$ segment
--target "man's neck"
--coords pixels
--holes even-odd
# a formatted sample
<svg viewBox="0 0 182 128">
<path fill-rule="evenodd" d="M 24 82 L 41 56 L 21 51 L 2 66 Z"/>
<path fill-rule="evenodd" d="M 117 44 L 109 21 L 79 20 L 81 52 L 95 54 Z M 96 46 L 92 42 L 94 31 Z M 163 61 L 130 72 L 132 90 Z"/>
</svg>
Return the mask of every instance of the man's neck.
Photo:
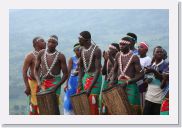
<svg viewBox="0 0 182 128">
<path fill-rule="evenodd" d="M 129 49 L 124 51 L 123 50 L 123 54 L 125 54 L 129 53 L 130 50 Z"/>
<path fill-rule="evenodd" d="M 49 53 L 53 53 L 57 50 L 55 49 L 53 50 L 47 49 L 47 52 Z"/>
<path fill-rule="evenodd" d="M 163 60 L 161 59 L 156 59 L 155 62 L 157 64 L 161 62 Z"/>
<path fill-rule="evenodd" d="M 87 42 L 87 45 L 83 46 L 86 48 L 84 49 L 89 49 L 92 44 L 91 42 Z"/>
<path fill-rule="evenodd" d="M 140 55 L 140 58 L 142 58 L 146 57 L 146 54 L 142 55 Z"/>
</svg>

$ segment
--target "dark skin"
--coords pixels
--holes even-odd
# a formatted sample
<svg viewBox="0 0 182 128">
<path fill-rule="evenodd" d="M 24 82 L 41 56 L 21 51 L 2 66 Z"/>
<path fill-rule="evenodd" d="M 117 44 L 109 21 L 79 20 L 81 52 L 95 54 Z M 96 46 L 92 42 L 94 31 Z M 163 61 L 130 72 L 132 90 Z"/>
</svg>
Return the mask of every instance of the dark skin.
<svg viewBox="0 0 182 128">
<path fill-rule="evenodd" d="M 143 75 L 144 75 L 141 67 L 139 58 L 135 55 L 134 55 L 128 68 L 125 73 L 125 75 L 129 76 L 131 79 L 128 81 L 122 81 L 125 82 L 121 85 L 119 85 L 123 87 L 126 86 L 127 84 L 131 84 L 134 83 L 139 80 L 139 79 L 143 77 Z M 114 86 L 116 84 L 117 80 L 121 73 L 120 69 L 119 68 L 119 61 L 120 53 L 117 53 L 115 60 L 114 69 L 113 78 L 111 82 L 110 81 L 110 86 Z M 125 44 L 124 43 L 120 44 L 121 53 L 122 51 L 124 55 L 128 53 L 130 49 L 129 50 L 130 45 L 129 44 Z M 123 67 L 125 67 L 125 66 L 129 59 L 129 57 L 121 59 Z"/>
<path fill-rule="evenodd" d="M 146 52 L 147 54 L 148 49 L 144 48 L 143 46 L 139 46 L 138 48 L 138 52 L 140 56 L 140 58 L 142 58 L 146 57 Z"/>
<path fill-rule="evenodd" d="M 28 70 L 30 70 L 29 75 L 30 78 L 31 76 L 31 79 L 35 80 L 34 70 L 36 58 L 33 54 L 32 52 L 28 54 L 27 54 L 25 58 L 22 71 L 23 75 L 24 82 L 26 87 L 25 91 L 24 91 L 27 96 L 31 94 L 30 86 L 28 82 Z M 38 52 L 41 50 L 46 48 L 46 44 L 42 38 L 41 41 L 40 39 L 37 43 L 36 41 L 33 46 L 34 46 L 34 50 Z"/>
<path fill-rule="evenodd" d="M 90 69 L 87 71 L 90 73 L 95 73 L 94 78 L 89 89 L 86 92 L 88 97 L 90 95 L 91 91 L 99 76 L 101 69 L 101 50 L 97 47 L 94 52 L 93 54 L 93 58 Z M 84 71 L 83 58 L 81 54 L 79 65 L 79 75 L 78 88 L 79 90 L 82 86 L 82 79 L 84 75 Z M 88 49 L 91 45 L 91 41 L 92 40 L 88 39 L 89 40 L 82 38 L 79 37 L 79 42 L 81 47 L 82 46 L 86 49 Z M 88 64 L 89 62 L 90 55 L 92 50 L 91 50 L 86 53 L 85 54 L 86 63 Z M 82 53 L 82 48 L 81 51 Z"/>
<path fill-rule="evenodd" d="M 70 77 L 72 67 L 73 63 L 72 58 L 70 58 L 68 64 L 68 78 Z M 74 48 L 75 55 L 76 53 L 77 58 L 80 58 L 80 55 L 79 48 L 75 49 Z M 64 88 L 65 93 L 68 88 L 68 83 L 69 79 L 68 80 L 67 78 L 66 85 Z M 77 68 L 77 70 L 78 70 L 78 69 Z"/>
<path fill-rule="evenodd" d="M 107 61 L 108 63 L 108 72 L 109 74 L 111 70 L 114 66 L 114 61 L 113 57 L 114 59 L 118 51 L 114 49 L 110 48 L 109 48 L 108 52 L 105 52 L 104 50 L 103 55 L 104 61 L 104 65 L 102 69 L 102 75 L 106 75 L 105 78 L 106 81 L 107 77 Z"/>
<path fill-rule="evenodd" d="M 55 64 L 55 65 L 51 71 L 53 73 L 51 74 L 58 75 L 61 73 L 62 70 L 63 75 L 61 80 L 60 83 L 57 84 L 52 91 L 56 91 L 66 80 L 68 77 L 68 73 L 66 61 L 64 54 L 60 53 L 59 52 L 58 58 Z M 40 79 L 38 75 L 38 70 L 41 64 L 42 66 L 42 71 L 43 75 L 47 73 L 47 71 L 44 60 L 44 54 L 45 50 L 41 50 L 43 51 L 40 51 L 40 53 L 37 58 L 34 73 L 35 71 L 35 77 L 38 83 L 39 88 L 41 88 L 41 83 Z M 56 50 L 56 48 L 58 44 L 56 41 L 51 39 L 50 41 L 49 39 L 47 46 L 48 44 L 48 51 L 46 52 L 50 53 L 54 53 Z M 52 63 L 56 55 L 56 54 L 52 56 L 51 56 L 46 55 L 47 59 L 48 66 L 49 68 Z M 47 79 L 53 79 L 54 77 L 49 74 L 44 78 Z"/>
<path fill-rule="evenodd" d="M 154 53 L 154 58 L 155 58 L 154 62 L 157 64 L 161 62 L 163 58 L 163 49 L 161 48 L 156 48 L 155 52 Z M 145 69 L 145 73 L 148 74 L 149 73 L 153 73 L 157 79 L 162 80 L 162 74 L 155 70 L 151 68 L 146 67 Z"/>
</svg>

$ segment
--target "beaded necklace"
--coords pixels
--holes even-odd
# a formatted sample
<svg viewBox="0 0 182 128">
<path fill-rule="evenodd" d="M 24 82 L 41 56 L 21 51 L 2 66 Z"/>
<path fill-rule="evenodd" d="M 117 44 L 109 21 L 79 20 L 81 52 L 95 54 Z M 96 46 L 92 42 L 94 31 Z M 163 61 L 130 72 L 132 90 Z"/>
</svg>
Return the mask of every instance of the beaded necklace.
<svg viewBox="0 0 182 128">
<path fill-rule="evenodd" d="M 131 51 L 128 53 L 127 54 L 123 54 L 122 52 L 120 52 L 120 57 L 119 57 L 119 67 L 120 67 L 121 75 L 119 76 L 119 78 L 124 77 L 126 78 L 125 72 L 126 73 L 127 70 L 130 64 L 132 59 L 134 55 L 131 53 Z M 121 59 L 122 57 L 128 57 L 130 55 L 132 56 L 129 58 L 129 60 L 124 68 L 122 64 Z M 132 54 L 132 55 L 131 54 Z"/>
<path fill-rule="evenodd" d="M 89 68 L 90 69 L 93 57 L 93 52 L 94 54 L 95 48 L 98 46 L 95 45 L 91 45 L 89 49 L 85 50 L 84 48 L 82 52 L 84 66 L 85 70 L 85 72 L 88 72 Z M 85 56 L 85 52 L 89 52 L 87 51 L 91 50 L 91 47 L 94 46 L 93 50 L 92 50 L 89 60 L 88 68 L 87 66 Z"/>
<path fill-rule="evenodd" d="M 33 53 L 34 57 L 38 57 L 37 56 L 39 52 L 37 51 L 32 51 L 32 55 Z"/>
<path fill-rule="evenodd" d="M 58 75 L 56 75 L 52 74 L 51 70 L 52 70 L 56 63 L 58 58 L 59 53 L 60 52 L 56 51 L 55 52 L 51 54 L 47 52 L 47 49 L 44 53 L 44 62 L 46 67 L 47 73 L 43 75 L 45 76 L 43 76 L 44 78 L 49 75 L 50 75 L 54 77 Z M 55 53 L 56 55 L 50 67 L 48 67 L 48 64 L 46 56 L 47 55 L 51 56 L 54 55 Z"/>
</svg>

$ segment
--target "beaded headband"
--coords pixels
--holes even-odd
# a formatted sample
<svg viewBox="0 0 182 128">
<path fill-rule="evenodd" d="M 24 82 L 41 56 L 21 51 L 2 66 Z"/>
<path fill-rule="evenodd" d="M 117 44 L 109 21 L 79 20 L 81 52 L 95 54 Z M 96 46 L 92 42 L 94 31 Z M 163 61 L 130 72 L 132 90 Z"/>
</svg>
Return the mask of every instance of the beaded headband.
<svg viewBox="0 0 182 128">
<path fill-rule="evenodd" d="M 58 42 L 58 39 L 54 37 L 49 37 L 48 41 L 49 40 L 56 40 L 54 41 Z"/>
<path fill-rule="evenodd" d="M 122 43 L 126 44 L 130 44 L 131 42 L 125 40 L 121 40 L 120 43 L 121 44 Z"/>
<path fill-rule="evenodd" d="M 118 51 L 118 49 L 114 46 L 110 44 L 109 47 L 110 48 Z"/>
</svg>

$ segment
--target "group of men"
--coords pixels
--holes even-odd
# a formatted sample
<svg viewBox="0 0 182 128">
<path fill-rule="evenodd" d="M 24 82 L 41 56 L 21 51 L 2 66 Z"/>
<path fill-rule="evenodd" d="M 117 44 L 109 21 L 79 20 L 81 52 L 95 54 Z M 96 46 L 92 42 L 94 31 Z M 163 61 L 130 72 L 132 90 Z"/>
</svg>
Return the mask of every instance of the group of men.
<svg viewBox="0 0 182 128">
<path fill-rule="evenodd" d="M 169 88 L 169 64 L 165 60 L 167 56 L 165 50 L 160 46 L 154 47 L 153 56 L 151 59 L 147 54 L 149 47 L 146 42 L 139 42 L 137 50 L 134 45 L 137 41 L 137 36 L 133 33 L 128 33 L 117 43 L 113 43 L 108 46 L 108 51 L 103 51 L 104 65 L 101 64 L 102 54 L 101 50 L 92 40 L 90 32 L 86 31 L 82 31 L 79 35 L 79 43 L 75 44 L 74 47 L 75 56 L 70 58 L 67 66 L 65 57 L 63 53 L 57 51 L 58 37 L 54 35 L 49 37 L 46 49 L 46 44 L 43 38 L 38 37 L 33 40 L 34 51 L 28 54 L 25 59 L 23 69 L 23 75 L 26 88 L 25 92 L 30 98 L 30 114 L 39 114 L 38 109 L 36 95 L 37 92 L 50 90 L 55 91 L 58 97 L 60 96 L 60 88 L 67 79 L 66 85 L 64 89 L 65 93 L 64 104 L 64 114 L 74 114 L 70 99 L 71 95 L 85 91 L 88 97 L 90 109 L 92 115 L 105 114 L 110 114 L 102 99 L 98 97 L 102 94 L 102 90 L 115 86 L 123 87 L 127 95 L 127 99 L 131 107 L 132 114 L 158 115 L 162 114 L 169 114 L 169 100 L 168 96 Z M 105 79 L 102 81 L 102 75 L 105 75 Z M 61 77 L 61 72 L 63 73 L 62 78 Z"/>
</svg>

